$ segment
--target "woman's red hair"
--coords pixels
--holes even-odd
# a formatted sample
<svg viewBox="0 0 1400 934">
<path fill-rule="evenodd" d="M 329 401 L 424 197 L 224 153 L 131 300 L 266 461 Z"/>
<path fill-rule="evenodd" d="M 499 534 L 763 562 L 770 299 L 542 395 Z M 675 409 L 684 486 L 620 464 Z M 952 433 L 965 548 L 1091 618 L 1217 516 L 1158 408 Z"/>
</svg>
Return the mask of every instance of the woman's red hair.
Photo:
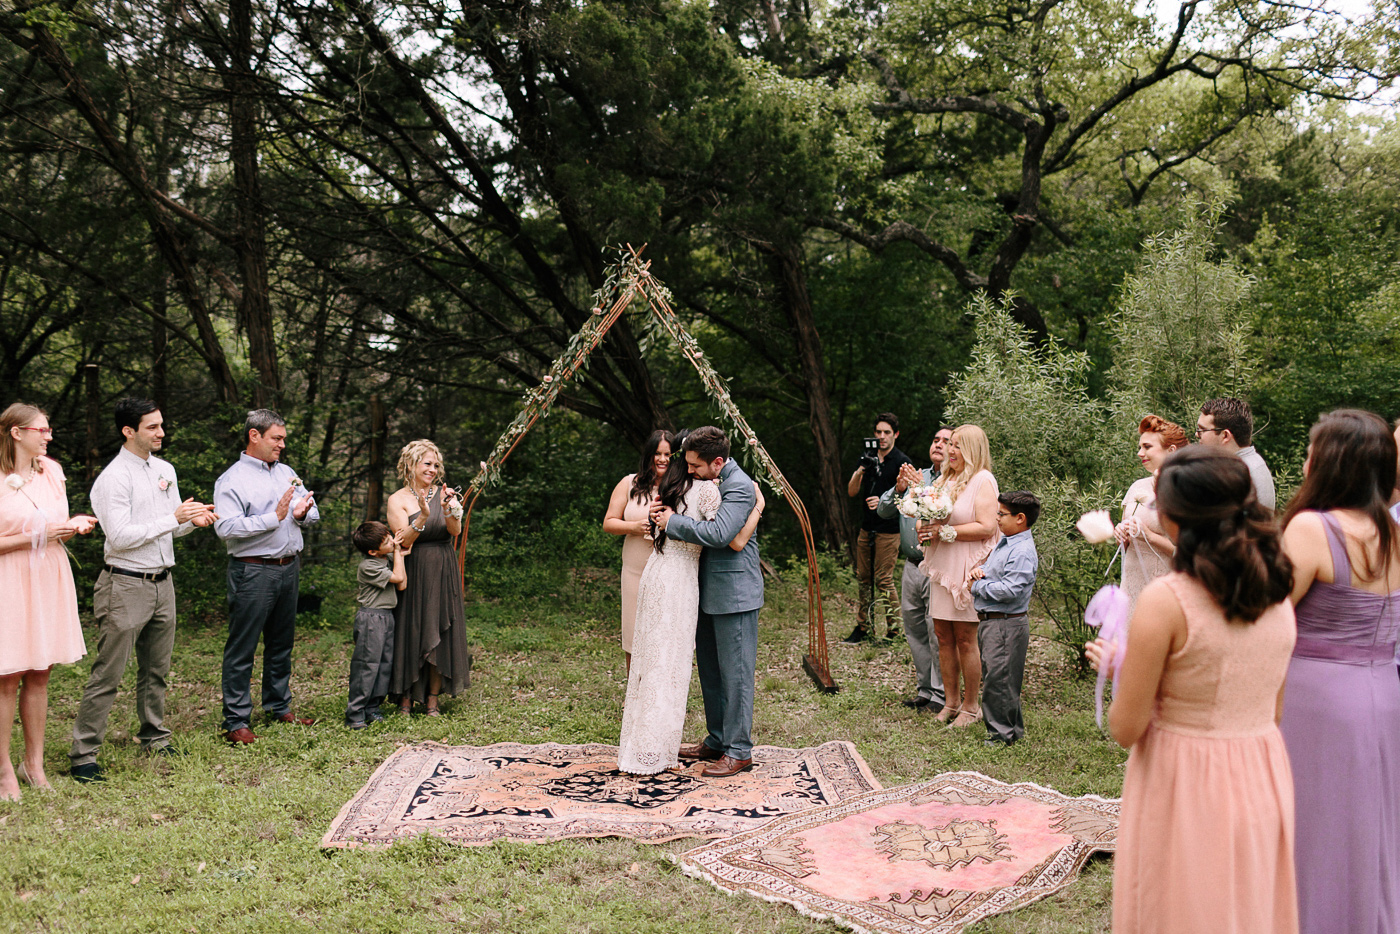
<svg viewBox="0 0 1400 934">
<path fill-rule="evenodd" d="M 1167 448 L 1181 448 L 1187 444 L 1187 436 L 1185 431 L 1180 425 L 1165 420 L 1154 414 L 1148 414 L 1142 418 L 1139 424 L 1139 434 L 1156 433 L 1162 437 L 1163 446 Z"/>
</svg>

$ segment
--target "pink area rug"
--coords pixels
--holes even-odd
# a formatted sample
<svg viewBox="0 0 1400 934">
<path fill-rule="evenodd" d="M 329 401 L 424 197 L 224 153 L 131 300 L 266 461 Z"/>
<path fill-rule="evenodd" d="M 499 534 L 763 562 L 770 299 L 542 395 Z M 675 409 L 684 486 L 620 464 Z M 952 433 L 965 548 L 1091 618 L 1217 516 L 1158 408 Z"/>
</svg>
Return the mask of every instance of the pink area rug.
<svg viewBox="0 0 1400 934">
<path fill-rule="evenodd" d="M 1009 785 L 973 772 L 955 772 L 918 784 L 872 792 L 850 801 L 775 818 L 761 828 L 688 851 L 677 859 L 684 871 L 726 890 L 789 904 L 808 916 L 830 919 L 859 932 L 887 934 L 952 934 L 981 919 L 1037 901 L 1069 885 L 1091 853 L 1115 849 L 1119 802 L 1094 796 L 1072 798 L 1031 783 Z"/>
<path fill-rule="evenodd" d="M 706 763 L 693 763 L 681 772 L 634 778 L 618 772 L 616 746 L 501 743 L 481 748 L 423 743 L 399 749 L 384 762 L 367 784 L 343 807 L 321 842 L 323 847 L 381 847 L 427 832 L 461 845 L 486 845 L 495 841 L 544 842 L 568 838 L 618 836 L 653 844 L 683 837 L 724 838 L 760 826 L 775 817 L 842 802 L 881 787 L 851 743 L 837 741 L 802 750 L 763 746 L 754 748 L 755 769 L 727 779 L 705 779 L 700 774 Z"/>
</svg>

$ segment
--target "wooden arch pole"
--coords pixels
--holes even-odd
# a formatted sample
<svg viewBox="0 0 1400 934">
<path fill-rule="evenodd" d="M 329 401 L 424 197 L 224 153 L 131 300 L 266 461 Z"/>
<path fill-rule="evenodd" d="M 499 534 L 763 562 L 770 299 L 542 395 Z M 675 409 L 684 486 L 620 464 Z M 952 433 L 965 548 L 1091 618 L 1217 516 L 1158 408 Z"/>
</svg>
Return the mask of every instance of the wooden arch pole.
<svg viewBox="0 0 1400 934">
<path fill-rule="evenodd" d="M 595 294 L 592 315 L 538 384 L 526 392 L 521 410 L 499 438 L 493 450 L 468 488 L 458 551 L 459 571 L 465 571 L 466 546 L 472 509 L 486 485 L 498 481 L 501 466 L 541 416 L 546 414 L 566 382 L 573 379 L 619 317 L 640 297 L 648 304 L 652 325 L 663 330 L 677 349 L 691 362 L 714 401 L 731 423 L 768 484 L 791 505 L 799 522 L 807 554 L 809 643 L 802 665 L 819 690 L 831 694 L 840 689 L 830 672 L 819 572 L 810 520 L 804 503 L 772 459 L 732 399 L 727 384 L 710 365 L 698 343 L 686 329 L 671 306 L 669 290 L 649 274 L 650 262 L 641 261 L 641 251 L 629 246 L 619 262 L 607 268 L 604 286 Z"/>
</svg>

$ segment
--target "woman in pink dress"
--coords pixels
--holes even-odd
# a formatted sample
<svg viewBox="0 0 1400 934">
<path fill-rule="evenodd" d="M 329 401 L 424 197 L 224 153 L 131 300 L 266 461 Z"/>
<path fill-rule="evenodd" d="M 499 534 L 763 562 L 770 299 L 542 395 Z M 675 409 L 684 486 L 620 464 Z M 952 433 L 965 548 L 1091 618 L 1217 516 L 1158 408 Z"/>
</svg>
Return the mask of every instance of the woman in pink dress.
<svg viewBox="0 0 1400 934">
<path fill-rule="evenodd" d="M 1116 742 L 1131 749 L 1123 788 L 1113 887 L 1113 931 L 1117 934 L 1297 934 L 1298 914 L 1293 856 L 1294 798 L 1288 756 L 1277 724 L 1295 631 L 1289 595 L 1292 569 L 1271 514 L 1256 499 L 1245 462 L 1218 449 L 1191 446 L 1166 458 L 1155 490 L 1160 523 L 1177 545 L 1172 572 L 1147 584 L 1131 617 L 1120 679 L 1109 713 L 1109 729 Z M 1112 647 L 1096 639 L 1085 651 L 1095 668 L 1109 665 Z"/>
<path fill-rule="evenodd" d="M 922 522 L 917 531 L 926 556 L 920 567 L 929 578 L 928 615 L 937 634 L 940 666 L 947 702 L 935 719 L 962 728 L 981 721 L 980 695 L 981 659 L 977 638 L 979 617 L 972 604 L 970 572 L 987 558 L 1000 536 L 996 520 L 998 485 L 990 470 L 991 460 L 988 438 L 978 425 L 960 425 L 952 434 L 938 483 L 954 504 L 948 519 L 940 523 Z M 959 694 L 959 675 L 963 688 Z"/>
<path fill-rule="evenodd" d="M 0 491 L 0 590 L 6 602 L 5 623 L 0 629 L 0 799 L 19 800 L 21 782 L 42 788 L 50 788 L 43 766 L 48 683 L 51 666 L 75 662 L 85 654 L 71 569 L 62 543 L 73 535 L 91 533 L 96 521 L 92 516 L 69 517 L 64 475 L 57 462 L 45 456 L 52 435 L 46 414 L 36 407 L 16 402 L 0 413 L 0 475 L 5 479 Z M 24 757 L 16 769 L 10 760 L 10 744 L 17 697 L 25 744 Z"/>
<path fill-rule="evenodd" d="M 648 437 L 637 472 L 621 478 L 612 492 L 602 527 L 608 533 L 623 536 L 621 583 L 621 615 L 622 643 L 627 671 L 630 670 L 639 581 L 652 551 L 653 542 L 650 535 L 649 510 L 650 502 L 667 470 L 676 440 L 673 433 L 659 428 Z"/>
</svg>

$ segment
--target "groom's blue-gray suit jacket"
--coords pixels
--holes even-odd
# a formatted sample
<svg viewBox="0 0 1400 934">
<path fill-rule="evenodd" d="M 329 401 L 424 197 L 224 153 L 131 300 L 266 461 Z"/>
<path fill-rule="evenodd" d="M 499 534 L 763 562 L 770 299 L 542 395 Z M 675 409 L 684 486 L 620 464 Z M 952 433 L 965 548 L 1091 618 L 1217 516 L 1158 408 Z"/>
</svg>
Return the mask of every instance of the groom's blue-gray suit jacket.
<svg viewBox="0 0 1400 934">
<path fill-rule="evenodd" d="M 664 533 L 670 538 L 704 546 L 700 569 L 700 609 L 707 614 L 729 614 L 756 610 L 763 606 L 764 592 L 756 536 L 752 536 L 744 548 L 737 552 L 728 547 L 745 523 L 756 502 L 753 480 L 730 458 L 720 471 L 721 505 L 713 521 L 700 521 L 684 515 L 673 515 L 668 522 Z"/>
</svg>

